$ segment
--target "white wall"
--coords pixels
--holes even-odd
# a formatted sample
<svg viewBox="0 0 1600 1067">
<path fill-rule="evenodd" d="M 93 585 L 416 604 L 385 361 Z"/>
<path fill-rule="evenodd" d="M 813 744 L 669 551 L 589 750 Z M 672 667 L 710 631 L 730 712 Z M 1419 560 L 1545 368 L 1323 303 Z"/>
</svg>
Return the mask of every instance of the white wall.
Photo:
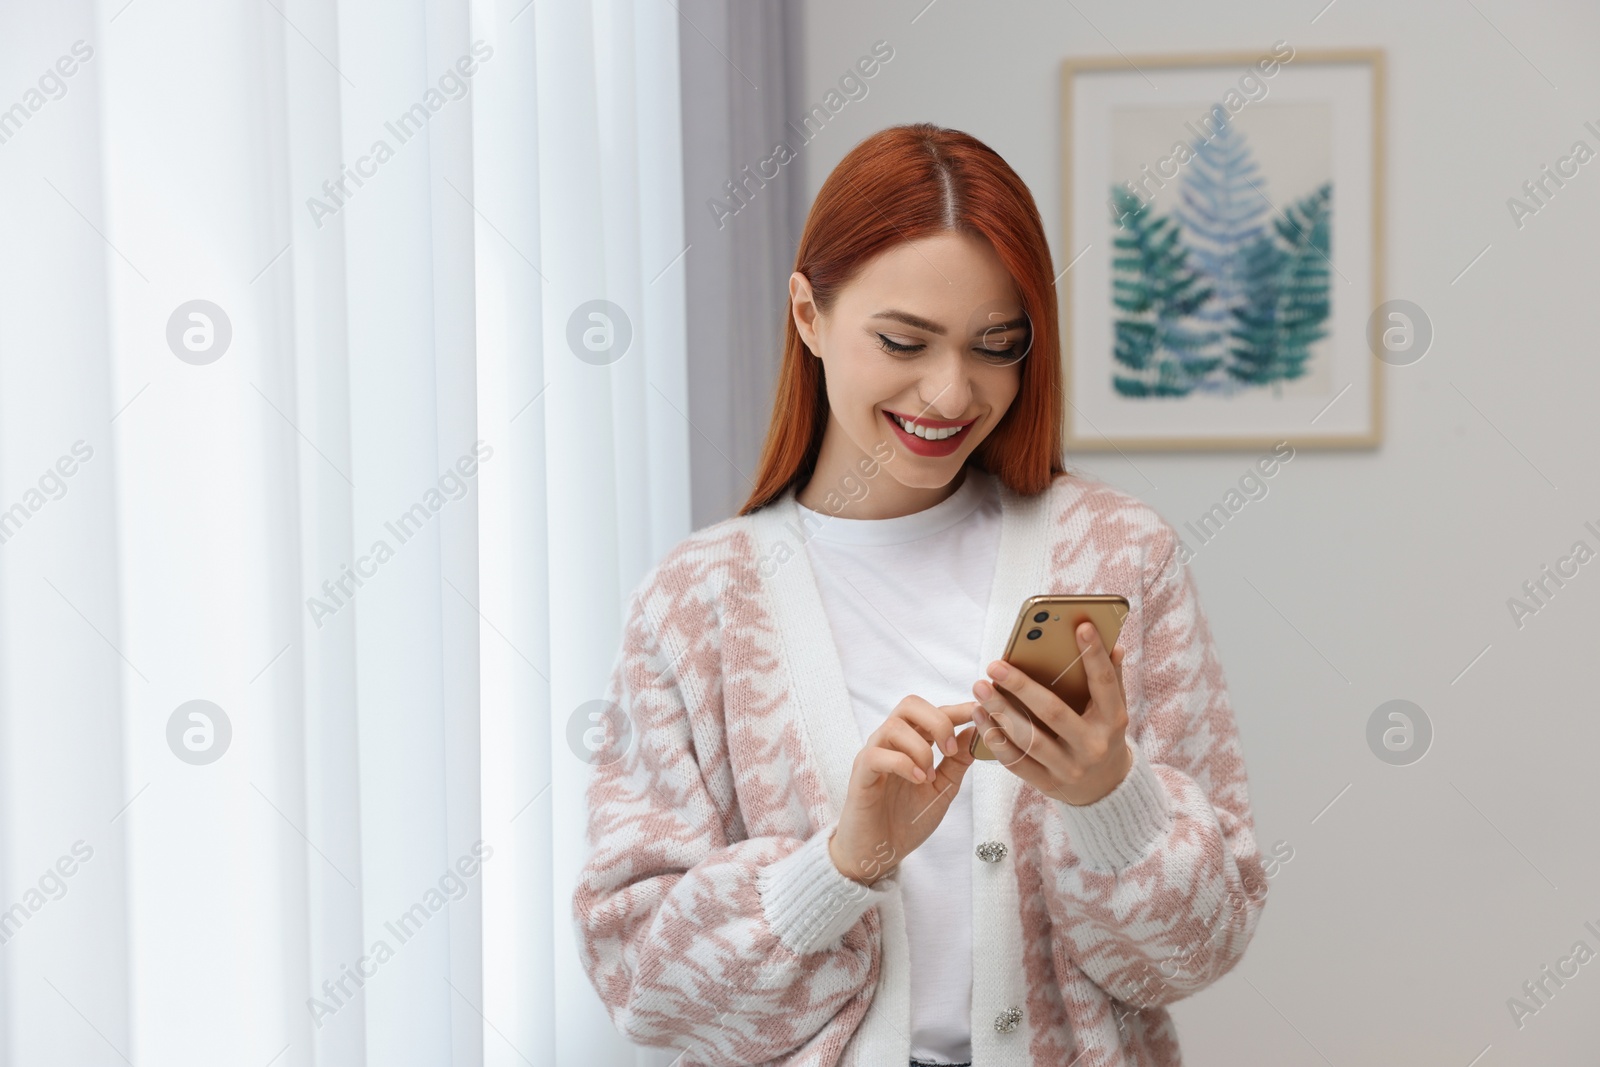
<svg viewBox="0 0 1600 1067">
<path fill-rule="evenodd" d="M 1396 5 L 1357 0 L 1229 3 L 987 3 L 915 0 L 887 5 L 811 0 L 804 12 L 802 101 L 815 102 L 880 37 L 894 45 L 895 57 L 802 153 L 808 203 L 833 165 L 861 138 L 887 125 L 924 120 L 968 131 L 1001 152 L 1034 191 L 1061 268 L 1058 67 L 1064 56 L 1264 50 L 1280 38 L 1300 49 L 1378 46 L 1389 53 L 1386 293 L 1420 303 L 1435 324 L 1436 342 L 1420 364 L 1387 370 L 1385 444 L 1367 452 L 1301 451 L 1192 563 L 1223 657 L 1243 739 L 1259 842 L 1290 842 L 1295 858 L 1277 874 L 1255 942 L 1235 972 L 1174 1010 L 1190 1065 L 1438 1064 L 1492 1066 L 1592 1062 L 1600 1025 L 1600 962 L 1589 963 L 1518 1029 L 1505 1002 L 1581 939 L 1600 953 L 1600 871 L 1593 815 L 1600 797 L 1596 638 L 1600 631 L 1600 561 L 1591 562 L 1519 631 L 1506 601 L 1581 538 L 1600 549 L 1600 473 L 1596 472 L 1595 239 L 1600 211 L 1600 162 L 1591 163 L 1518 231 L 1505 201 L 1580 138 L 1600 147 L 1582 123 L 1600 119 L 1599 9 L 1575 2 L 1518 5 L 1502 0 Z M 1076 468 L 1135 492 L 1180 527 L 1225 495 L 1255 454 L 1080 454 L 1068 456 Z M 1436 729 L 1431 752 L 1408 768 L 1384 765 L 1367 748 L 1364 725 L 1377 705 L 1398 697 L 1421 704 Z M 1451 282 L 1487 244 L 1491 250 L 1456 283 Z"/>
</svg>

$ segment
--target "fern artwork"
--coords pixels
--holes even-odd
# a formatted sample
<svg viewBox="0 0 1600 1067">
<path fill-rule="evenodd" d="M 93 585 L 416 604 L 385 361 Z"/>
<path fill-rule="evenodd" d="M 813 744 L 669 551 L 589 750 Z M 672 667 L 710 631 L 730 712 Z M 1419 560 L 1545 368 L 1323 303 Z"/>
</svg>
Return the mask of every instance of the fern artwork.
<svg viewBox="0 0 1600 1067">
<path fill-rule="evenodd" d="M 1386 369 L 1422 358 L 1433 340 L 1432 325 L 1418 304 L 1384 288 L 1382 256 L 1384 219 L 1383 52 L 1374 49 L 1300 50 L 1281 40 L 1260 52 L 1147 54 L 1135 62 L 1122 55 L 1070 57 L 1061 64 L 1062 184 L 1059 276 L 1065 443 L 1071 452 L 1262 450 L 1290 440 L 1309 448 L 1372 448 L 1381 443 Z"/>
<path fill-rule="evenodd" d="M 1218 106 L 1216 124 L 1193 139 L 1172 197 L 1145 200 L 1126 183 L 1111 185 L 1112 238 L 1113 388 L 1124 398 L 1229 397 L 1252 391 L 1281 395 L 1284 384 L 1308 375 L 1319 350 L 1317 342 L 1328 336 L 1331 303 L 1333 182 L 1295 191 L 1287 201 L 1274 198 L 1248 138 Z"/>
</svg>

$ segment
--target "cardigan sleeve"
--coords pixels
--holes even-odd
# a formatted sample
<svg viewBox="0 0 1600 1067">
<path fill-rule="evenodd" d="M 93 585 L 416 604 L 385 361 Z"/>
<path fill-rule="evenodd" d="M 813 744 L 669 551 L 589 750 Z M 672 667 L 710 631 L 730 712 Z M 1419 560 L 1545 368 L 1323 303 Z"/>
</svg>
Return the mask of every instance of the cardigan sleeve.
<svg viewBox="0 0 1600 1067">
<path fill-rule="evenodd" d="M 895 874 L 868 886 L 841 875 L 827 852 L 832 823 L 807 836 L 746 836 L 738 803 L 709 787 L 702 761 L 727 760 L 727 752 L 697 754 L 697 731 L 677 675 L 636 594 L 606 693 L 631 723 L 631 743 L 617 759 L 596 767 L 587 791 L 589 856 L 579 872 L 572 905 L 580 957 L 616 1028 L 636 1044 L 683 1048 L 706 1064 L 745 1064 L 778 1059 L 811 1041 L 851 998 L 870 995 L 878 964 L 862 914 L 890 893 Z"/>
<path fill-rule="evenodd" d="M 1111 997 L 1140 1009 L 1165 1005 L 1204 988 L 1230 970 L 1242 956 L 1263 910 L 1268 884 L 1255 838 L 1239 741 L 1222 670 L 1191 573 L 1176 560 L 1177 535 L 1163 519 L 1154 555 L 1162 560 L 1142 599 L 1139 663 L 1124 661 L 1125 682 L 1136 665 L 1140 692 L 1127 692 L 1134 766 L 1119 787 L 1095 803 L 1078 807 L 1043 795 L 1043 885 L 1056 953 L 1075 964 Z"/>
</svg>

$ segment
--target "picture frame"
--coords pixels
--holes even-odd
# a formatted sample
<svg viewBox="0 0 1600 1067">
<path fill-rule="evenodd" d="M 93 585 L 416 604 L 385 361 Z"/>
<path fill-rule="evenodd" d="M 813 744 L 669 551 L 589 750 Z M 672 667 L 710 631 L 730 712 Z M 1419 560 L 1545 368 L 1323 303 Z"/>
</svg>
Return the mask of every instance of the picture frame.
<svg viewBox="0 0 1600 1067">
<path fill-rule="evenodd" d="M 1297 50 L 1282 40 L 1257 51 L 1065 59 L 1061 68 L 1063 270 L 1057 279 L 1069 451 L 1256 450 L 1290 439 L 1297 448 L 1372 448 L 1382 443 L 1384 363 L 1369 345 L 1370 320 L 1382 303 L 1385 56 L 1381 49 Z"/>
</svg>

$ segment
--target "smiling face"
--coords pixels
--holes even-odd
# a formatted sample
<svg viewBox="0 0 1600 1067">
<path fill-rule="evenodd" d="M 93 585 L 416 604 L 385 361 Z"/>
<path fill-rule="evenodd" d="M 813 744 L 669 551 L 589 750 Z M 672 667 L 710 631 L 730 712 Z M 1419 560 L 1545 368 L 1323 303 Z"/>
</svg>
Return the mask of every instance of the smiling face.
<svg viewBox="0 0 1600 1067">
<path fill-rule="evenodd" d="M 796 497 L 802 505 L 824 511 L 819 502 L 857 475 L 861 458 L 891 456 L 866 496 L 830 513 L 853 518 L 877 518 L 908 514 L 932 506 L 953 492 L 967 459 L 1000 422 L 1018 392 L 1030 331 L 1016 286 L 987 239 L 964 233 L 948 232 L 891 247 L 872 259 L 839 293 L 827 314 L 817 308 L 808 280 L 798 272 L 791 276 L 790 289 L 797 331 L 814 358 L 822 359 L 830 412 L 816 469 Z"/>
</svg>

